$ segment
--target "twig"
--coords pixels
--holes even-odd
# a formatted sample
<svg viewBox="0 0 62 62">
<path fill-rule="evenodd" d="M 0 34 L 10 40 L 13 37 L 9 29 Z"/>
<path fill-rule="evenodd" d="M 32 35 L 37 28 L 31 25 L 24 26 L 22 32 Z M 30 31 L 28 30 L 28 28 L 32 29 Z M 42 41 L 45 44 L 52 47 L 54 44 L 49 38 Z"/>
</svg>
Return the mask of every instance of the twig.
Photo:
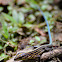
<svg viewBox="0 0 62 62">
<path fill-rule="evenodd" d="M 62 55 L 62 47 L 60 47 L 58 48 L 53 50 L 42 54 L 41 59 L 41 60 L 45 60 L 50 59 L 54 57 L 58 57 Z"/>
</svg>

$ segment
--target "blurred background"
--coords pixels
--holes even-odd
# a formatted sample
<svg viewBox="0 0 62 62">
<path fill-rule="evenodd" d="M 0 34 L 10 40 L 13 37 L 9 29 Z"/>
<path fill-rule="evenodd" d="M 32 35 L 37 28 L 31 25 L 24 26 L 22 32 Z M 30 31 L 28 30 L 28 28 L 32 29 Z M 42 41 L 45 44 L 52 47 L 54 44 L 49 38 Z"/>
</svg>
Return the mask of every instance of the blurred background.
<svg viewBox="0 0 62 62">
<path fill-rule="evenodd" d="M 17 54 L 15 53 L 21 50 L 21 52 L 24 48 L 27 53 L 26 47 L 27 48 L 30 50 L 29 48 L 33 47 L 34 46 L 38 46 L 46 44 L 50 43 L 49 42 L 48 30 L 44 19 L 42 15 L 36 6 L 37 5 L 39 6 L 44 13 L 47 19 L 49 24 L 52 37 L 54 47 L 55 45 L 60 46 L 62 45 L 62 0 L 0 0 L 0 61 L 6 62 L 6 61 L 10 59 L 8 58 L 11 58 L 15 55 Z"/>
</svg>

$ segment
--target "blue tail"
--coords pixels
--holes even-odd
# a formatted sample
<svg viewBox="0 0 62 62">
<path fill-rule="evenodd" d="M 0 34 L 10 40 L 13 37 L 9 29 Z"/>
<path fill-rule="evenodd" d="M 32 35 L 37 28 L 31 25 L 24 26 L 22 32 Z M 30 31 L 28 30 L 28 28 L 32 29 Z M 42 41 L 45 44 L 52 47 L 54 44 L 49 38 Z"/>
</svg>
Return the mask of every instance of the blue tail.
<svg viewBox="0 0 62 62">
<path fill-rule="evenodd" d="M 50 30 L 48 22 L 46 18 L 46 17 L 43 12 L 40 8 L 41 7 L 37 6 L 39 11 L 40 11 L 44 18 L 47 25 L 49 37 L 50 43 L 48 44 L 52 44 L 52 40 Z"/>
</svg>

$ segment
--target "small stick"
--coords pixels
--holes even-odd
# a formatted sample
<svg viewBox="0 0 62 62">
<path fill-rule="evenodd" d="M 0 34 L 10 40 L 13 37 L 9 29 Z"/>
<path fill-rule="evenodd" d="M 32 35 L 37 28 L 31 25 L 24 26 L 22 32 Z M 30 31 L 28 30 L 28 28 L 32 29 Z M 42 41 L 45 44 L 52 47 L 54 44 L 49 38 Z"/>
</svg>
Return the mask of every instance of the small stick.
<svg viewBox="0 0 62 62">
<path fill-rule="evenodd" d="M 58 57 L 62 55 L 62 47 L 58 47 L 58 48 L 48 52 L 42 54 L 41 56 L 41 60 L 45 60 L 50 59 L 54 57 Z"/>
</svg>

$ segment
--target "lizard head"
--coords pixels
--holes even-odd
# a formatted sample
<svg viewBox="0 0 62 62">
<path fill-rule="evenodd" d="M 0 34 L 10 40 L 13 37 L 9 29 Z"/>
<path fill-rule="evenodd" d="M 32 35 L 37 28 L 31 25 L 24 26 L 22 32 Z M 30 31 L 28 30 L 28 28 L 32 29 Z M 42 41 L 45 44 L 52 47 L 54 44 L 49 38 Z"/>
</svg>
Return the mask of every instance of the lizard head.
<svg viewBox="0 0 62 62">
<path fill-rule="evenodd" d="M 26 53 L 22 52 L 24 53 L 17 53 L 14 59 L 15 60 L 25 60 L 26 58 Z"/>
</svg>

